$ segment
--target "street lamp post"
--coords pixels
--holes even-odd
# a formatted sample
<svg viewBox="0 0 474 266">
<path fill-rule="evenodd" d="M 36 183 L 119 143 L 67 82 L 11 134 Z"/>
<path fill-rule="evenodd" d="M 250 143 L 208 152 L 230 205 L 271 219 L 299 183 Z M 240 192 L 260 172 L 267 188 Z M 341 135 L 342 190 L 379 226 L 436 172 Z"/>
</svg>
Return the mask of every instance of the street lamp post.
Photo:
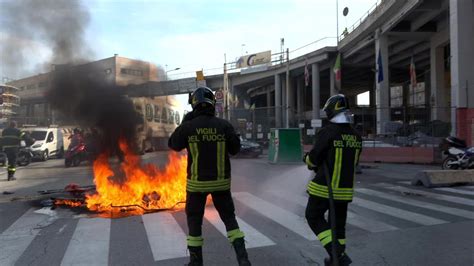
<svg viewBox="0 0 474 266">
<path fill-rule="evenodd" d="M 165 70 L 165 77 L 167 81 L 168 79 L 167 73 L 170 72 L 175 71 L 180 69 L 180 67 L 177 67 L 177 68 L 170 70 Z M 167 65 L 165 65 L 166 67 L 167 69 Z"/>
</svg>

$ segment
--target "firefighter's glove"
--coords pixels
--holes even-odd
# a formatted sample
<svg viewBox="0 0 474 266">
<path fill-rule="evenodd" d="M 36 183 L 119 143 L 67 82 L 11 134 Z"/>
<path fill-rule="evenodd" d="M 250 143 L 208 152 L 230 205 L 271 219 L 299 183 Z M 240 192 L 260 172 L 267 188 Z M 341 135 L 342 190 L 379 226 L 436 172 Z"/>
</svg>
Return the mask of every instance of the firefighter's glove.
<svg viewBox="0 0 474 266">
<path fill-rule="evenodd" d="M 310 160 L 309 154 L 308 153 L 305 153 L 304 157 L 303 155 L 303 161 L 307 166 L 308 170 L 315 171 L 317 170 L 317 166 L 313 164 Z"/>
</svg>

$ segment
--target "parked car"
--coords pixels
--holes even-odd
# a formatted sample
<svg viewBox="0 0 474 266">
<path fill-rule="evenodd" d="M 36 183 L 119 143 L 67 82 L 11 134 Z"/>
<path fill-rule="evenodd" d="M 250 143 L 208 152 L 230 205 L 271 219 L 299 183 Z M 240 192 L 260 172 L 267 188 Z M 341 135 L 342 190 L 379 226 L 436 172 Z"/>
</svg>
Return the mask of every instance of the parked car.
<svg viewBox="0 0 474 266">
<path fill-rule="evenodd" d="M 243 139 L 241 136 L 240 141 L 241 141 L 241 145 L 240 152 L 233 157 L 240 158 L 256 158 L 260 156 L 263 152 L 263 149 L 261 145 L 255 142 L 249 140 Z"/>
<path fill-rule="evenodd" d="M 31 151 L 35 157 L 33 158 L 38 158 L 44 161 L 48 160 L 51 156 L 55 156 L 57 158 L 63 158 L 64 152 L 63 133 L 61 129 L 55 127 L 47 128 L 49 127 L 38 128 L 28 128 L 24 130 L 29 132 L 31 137 L 36 140 L 31 147 Z"/>
</svg>

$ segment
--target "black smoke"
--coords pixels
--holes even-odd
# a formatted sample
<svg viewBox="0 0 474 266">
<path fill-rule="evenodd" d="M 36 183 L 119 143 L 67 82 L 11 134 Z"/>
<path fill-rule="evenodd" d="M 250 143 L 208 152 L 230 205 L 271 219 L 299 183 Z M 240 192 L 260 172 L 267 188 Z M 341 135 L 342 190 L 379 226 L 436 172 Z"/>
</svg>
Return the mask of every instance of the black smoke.
<svg viewBox="0 0 474 266">
<path fill-rule="evenodd" d="M 85 41 L 85 30 L 89 24 L 90 18 L 89 11 L 80 1 L 72 0 L 0 0 L 0 21 L 2 34 L 4 37 L 0 45 L 1 63 L 5 73 L 16 76 L 21 75 L 22 71 L 29 67 L 29 60 L 35 52 L 35 47 L 39 45 L 51 50 L 52 54 L 51 59 L 43 64 L 44 68 L 38 71 L 49 71 L 49 63 L 57 64 L 86 62 L 92 57 L 92 51 Z"/>
<path fill-rule="evenodd" d="M 136 127 L 141 121 L 141 117 L 135 110 L 132 102 L 121 94 L 123 89 L 115 86 L 114 82 L 108 82 L 102 69 L 96 69 L 90 64 L 83 64 L 92 60 L 92 45 L 86 41 L 85 34 L 90 18 L 88 9 L 81 1 L 73 0 L 0 0 L 0 21 L 8 34 L 18 39 L 35 41 L 47 46 L 52 52 L 52 57 L 43 65 L 55 66 L 50 79 L 50 89 L 47 93 L 46 98 L 61 119 L 62 124 L 72 125 L 77 124 L 84 128 L 97 128 L 101 134 L 101 146 L 103 150 L 110 152 L 116 152 L 119 138 L 124 138 L 129 144 L 134 145 Z M 28 65 L 28 50 L 23 47 L 16 42 L 1 43 L 2 64 L 11 69 L 20 70 Z"/>
</svg>

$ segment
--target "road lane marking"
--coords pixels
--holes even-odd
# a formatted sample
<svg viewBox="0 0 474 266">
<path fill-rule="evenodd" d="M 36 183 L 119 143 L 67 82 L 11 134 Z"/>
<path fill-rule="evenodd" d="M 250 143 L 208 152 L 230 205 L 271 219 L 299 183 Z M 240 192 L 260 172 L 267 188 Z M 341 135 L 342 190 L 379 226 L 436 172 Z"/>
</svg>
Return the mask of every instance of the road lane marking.
<svg viewBox="0 0 474 266">
<path fill-rule="evenodd" d="M 379 183 L 375 185 L 383 188 L 400 192 L 407 192 L 421 195 L 432 198 L 450 202 L 466 205 L 470 206 L 474 206 L 474 200 L 458 197 L 441 194 L 424 191 L 423 190 L 411 189 L 407 187 L 397 186 L 385 183 Z"/>
<path fill-rule="evenodd" d="M 433 225 L 447 223 L 447 221 L 416 213 L 404 210 L 386 205 L 367 200 L 355 197 L 353 200 L 352 204 L 365 208 L 394 217 L 423 225 Z"/>
<path fill-rule="evenodd" d="M 103 218 L 80 218 L 78 223 L 62 260 L 61 265 L 108 265 L 110 237 L 111 219 Z"/>
<path fill-rule="evenodd" d="M 35 208 L 32 208 L 27 211 L 0 235 L 0 265 L 14 265 L 15 263 L 25 251 L 38 234 L 40 230 L 37 226 L 49 218 L 43 214 L 34 213 Z"/>
<path fill-rule="evenodd" d="M 181 228 L 171 213 L 163 212 L 154 213 L 143 215 L 142 218 L 151 250 L 155 261 L 184 257 L 186 256 L 186 235 Z"/>
<path fill-rule="evenodd" d="M 250 194 L 246 192 L 238 192 L 233 194 L 234 198 L 249 208 L 253 209 L 262 215 L 277 223 L 301 236 L 306 239 L 311 240 L 315 240 L 317 239 L 315 235 L 311 230 L 308 225 L 304 217 L 299 216 L 293 213 L 283 209 L 275 205 L 257 197 Z"/>
<path fill-rule="evenodd" d="M 470 195 L 474 195 L 474 191 L 465 190 L 452 188 L 433 188 L 436 190 L 442 191 L 455 193 L 460 194 Z"/>
<path fill-rule="evenodd" d="M 372 233 L 382 232 L 389 231 L 398 230 L 401 228 L 379 221 L 370 219 L 361 215 L 355 213 L 351 211 L 348 211 L 347 216 L 347 223 L 351 225 Z M 294 202 L 302 206 L 306 207 L 308 199 L 307 197 L 297 195 L 293 195 L 295 200 Z"/>
<path fill-rule="evenodd" d="M 244 232 L 245 236 L 246 248 L 252 248 L 268 246 L 275 245 L 275 243 L 267 237 L 261 233 L 253 227 L 238 217 L 236 217 L 238 223 L 241 230 Z M 224 224 L 221 220 L 217 211 L 214 207 L 207 207 L 205 211 L 205 218 L 221 233 L 227 238 L 227 232 Z"/>
<path fill-rule="evenodd" d="M 446 213 L 453 215 L 464 217 L 470 219 L 474 219 L 474 212 L 469 211 L 457 208 L 448 207 L 430 203 L 421 201 L 415 200 L 411 198 L 394 195 L 381 192 L 369 189 L 362 188 L 357 190 L 357 192 L 390 200 L 413 206 L 424 208 Z"/>
</svg>

